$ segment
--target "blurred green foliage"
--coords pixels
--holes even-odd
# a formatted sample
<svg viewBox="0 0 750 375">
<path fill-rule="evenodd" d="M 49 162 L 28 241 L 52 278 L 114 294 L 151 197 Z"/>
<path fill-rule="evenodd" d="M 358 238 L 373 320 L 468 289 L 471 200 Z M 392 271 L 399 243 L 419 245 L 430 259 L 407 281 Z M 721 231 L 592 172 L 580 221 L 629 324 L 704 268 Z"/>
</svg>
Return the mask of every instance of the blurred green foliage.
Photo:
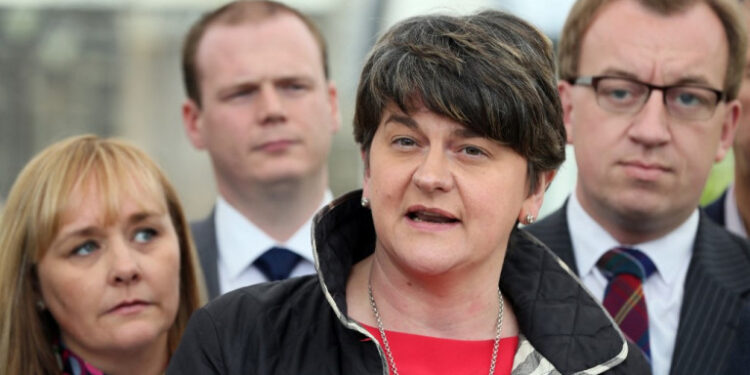
<svg viewBox="0 0 750 375">
<path fill-rule="evenodd" d="M 718 198 L 732 181 L 734 178 L 734 157 L 733 152 L 730 151 L 722 161 L 714 165 L 709 175 L 708 179 L 701 196 L 700 203 L 702 206 L 707 204 Z"/>
</svg>

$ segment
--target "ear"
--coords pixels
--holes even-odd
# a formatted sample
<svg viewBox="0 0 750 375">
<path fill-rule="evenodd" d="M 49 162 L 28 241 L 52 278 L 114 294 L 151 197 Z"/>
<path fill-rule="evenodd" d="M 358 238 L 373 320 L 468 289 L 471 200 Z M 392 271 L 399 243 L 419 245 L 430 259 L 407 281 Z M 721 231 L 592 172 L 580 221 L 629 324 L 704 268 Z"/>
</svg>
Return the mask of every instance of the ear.
<svg viewBox="0 0 750 375">
<path fill-rule="evenodd" d="M 537 181 L 537 185 L 534 191 L 532 191 L 522 204 L 518 219 L 522 224 L 529 224 L 526 219 L 529 214 L 534 220 L 538 217 L 539 211 L 543 202 L 545 192 L 556 174 L 557 170 L 553 170 L 540 173 Z"/>
<path fill-rule="evenodd" d="M 205 149 L 205 142 L 203 134 L 204 130 L 203 115 L 201 108 L 191 99 L 186 99 L 182 106 L 182 111 L 183 123 L 186 133 L 192 144 L 197 149 Z"/>
<path fill-rule="evenodd" d="M 573 131 L 571 123 L 572 103 L 572 90 L 573 86 L 569 82 L 560 80 L 562 81 L 558 81 L 558 91 L 560 98 L 562 106 L 563 112 L 563 117 L 564 125 L 566 129 L 567 139 L 567 144 L 573 144 Z"/>
<path fill-rule="evenodd" d="M 336 132 L 340 129 L 341 119 L 339 108 L 338 106 L 337 91 L 336 85 L 332 81 L 328 81 L 327 90 L 328 97 L 331 113 L 331 117 L 333 121 L 331 125 L 331 129 L 332 133 Z"/>
<path fill-rule="evenodd" d="M 727 103 L 727 110 L 725 114 L 725 117 L 722 123 L 722 127 L 719 142 L 715 158 L 715 162 L 722 161 L 726 154 L 733 144 L 739 121 L 740 114 L 742 109 L 739 100 L 736 99 L 731 102 Z"/>
</svg>

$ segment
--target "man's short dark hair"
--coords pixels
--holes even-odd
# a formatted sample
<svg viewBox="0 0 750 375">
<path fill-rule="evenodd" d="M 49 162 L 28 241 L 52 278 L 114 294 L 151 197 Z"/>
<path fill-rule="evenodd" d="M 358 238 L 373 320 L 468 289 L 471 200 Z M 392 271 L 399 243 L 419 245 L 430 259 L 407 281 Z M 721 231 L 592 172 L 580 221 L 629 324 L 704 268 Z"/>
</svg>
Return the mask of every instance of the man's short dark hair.
<svg viewBox="0 0 750 375">
<path fill-rule="evenodd" d="M 238 0 L 227 4 L 204 15 L 191 27 L 184 41 L 182 52 L 182 68 L 184 84 L 187 96 L 199 106 L 201 105 L 200 78 L 200 73 L 197 62 L 197 52 L 201 41 L 207 30 L 214 25 L 238 25 L 246 23 L 258 23 L 283 14 L 295 16 L 302 21 L 311 33 L 318 45 L 321 54 L 324 77 L 328 80 L 329 72 L 326 42 L 321 32 L 311 19 L 297 10 L 286 5 L 274 1 L 260 0 Z"/>
<path fill-rule="evenodd" d="M 737 97 L 742 80 L 745 64 L 747 41 L 746 28 L 742 13 L 736 0 L 632 0 L 649 10 L 661 15 L 668 16 L 678 14 L 700 3 L 705 3 L 719 19 L 724 29 L 728 44 L 729 52 L 726 73 L 724 78 L 723 89 L 726 93 L 725 100 L 730 101 Z M 612 0 L 579 0 L 573 6 L 568 16 L 562 32 L 559 47 L 559 76 L 561 80 L 568 80 L 576 78 L 579 74 L 579 69 L 582 44 L 586 33 L 598 14 L 608 5 L 612 3 Z"/>
</svg>

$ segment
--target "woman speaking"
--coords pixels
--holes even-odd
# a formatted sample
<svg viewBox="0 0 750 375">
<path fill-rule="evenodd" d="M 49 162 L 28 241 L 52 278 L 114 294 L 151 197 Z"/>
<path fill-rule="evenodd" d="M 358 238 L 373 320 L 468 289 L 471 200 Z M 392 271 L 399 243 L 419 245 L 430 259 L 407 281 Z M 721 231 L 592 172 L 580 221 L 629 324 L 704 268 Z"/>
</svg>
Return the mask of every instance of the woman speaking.
<svg viewBox="0 0 750 375">
<path fill-rule="evenodd" d="M 168 370 L 169 374 L 571 374 L 649 374 L 644 358 L 630 347 L 606 313 L 550 251 L 516 225 L 535 221 L 545 190 L 564 157 L 565 132 L 555 82 L 553 55 L 549 41 L 537 30 L 516 17 L 496 11 L 487 11 L 461 17 L 433 15 L 408 19 L 390 29 L 378 41 L 364 66 L 357 95 L 354 131 L 365 164 L 363 190 L 343 196 L 319 212 L 314 223 L 314 245 L 318 275 L 241 289 L 220 298 L 195 314 Z"/>
</svg>

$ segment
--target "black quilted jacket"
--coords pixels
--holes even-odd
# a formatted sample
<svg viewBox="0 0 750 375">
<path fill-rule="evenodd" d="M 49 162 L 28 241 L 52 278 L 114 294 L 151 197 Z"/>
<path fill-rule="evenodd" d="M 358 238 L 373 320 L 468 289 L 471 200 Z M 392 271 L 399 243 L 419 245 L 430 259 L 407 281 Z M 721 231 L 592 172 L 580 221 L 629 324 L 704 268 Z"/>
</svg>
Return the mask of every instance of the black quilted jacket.
<svg viewBox="0 0 750 375">
<path fill-rule="evenodd" d="M 345 290 L 351 265 L 372 253 L 375 239 L 370 212 L 359 205 L 360 192 L 352 192 L 336 200 L 318 214 L 314 222 L 314 245 L 318 275 L 246 287 L 220 297 L 194 314 L 167 371 L 167 375 L 188 374 L 388 374 L 382 349 L 367 331 L 347 316 Z M 588 293 L 566 267 L 541 243 L 522 230 L 517 230 L 512 234 L 500 283 L 502 291 L 514 309 L 522 335 L 514 361 L 513 374 L 650 374 L 649 366 L 636 347 L 630 346 L 602 308 Z"/>
</svg>

